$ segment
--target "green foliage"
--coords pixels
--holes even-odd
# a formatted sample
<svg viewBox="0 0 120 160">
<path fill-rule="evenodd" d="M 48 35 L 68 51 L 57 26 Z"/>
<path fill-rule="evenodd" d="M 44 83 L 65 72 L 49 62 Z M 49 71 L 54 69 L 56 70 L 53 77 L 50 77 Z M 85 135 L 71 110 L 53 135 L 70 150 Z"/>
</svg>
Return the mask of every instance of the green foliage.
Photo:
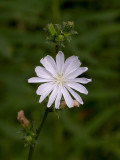
<svg viewBox="0 0 120 160">
<path fill-rule="evenodd" d="M 81 95 L 85 104 L 79 108 L 65 110 L 58 112 L 59 120 L 55 113 L 50 113 L 43 129 L 40 135 L 38 144 L 35 150 L 34 159 L 57 160 L 120 160 L 120 75 L 119 73 L 120 69 L 119 63 L 120 59 L 120 1 L 118 0 L 101 1 L 95 0 L 62 0 L 58 2 L 57 0 L 46 0 L 42 1 L 38 0 L 16 0 L 12 1 L 8 0 L 0 0 L 0 63 L 1 67 L 0 74 L 0 134 L 0 160 L 21 160 L 25 159 L 28 153 L 24 147 L 24 143 L 20 139 L 20 134 L 18 133 L 20 129 L 19 124 L 17 121 L 17 112 L 22 109 L 24 110 L 27 117 L 32 120 L 35 119 L 35 128 L 40 123 L 46 106 L 47 100 L 40 104 L 38 102 L 40 97 L 35 94 L 38 85 L 31 85 L 26 82 L 28 78 L 35 76 L 34 67 L 40 65 L 39 60 L 48 54 L 55 57 L 54 44 L 45 43 L 46 35 L 43 29 L 47 24 L 61 24 L 64 22 L 73 20 L 75 24 L 75 29 L 80 34 L 73 36 L 71 43 L 65 42 L 65 48 L 62 49 L 66 57 L 73 55 L 79 56 L 83 66 L 88 66 L 89 70 L 83 75 L 93 79 L 92 83 L 86 85 L 89 92 L 88 96 Z M 60 40 L 64 37 L 59 37 L 58 40 Z"/>
</svg>

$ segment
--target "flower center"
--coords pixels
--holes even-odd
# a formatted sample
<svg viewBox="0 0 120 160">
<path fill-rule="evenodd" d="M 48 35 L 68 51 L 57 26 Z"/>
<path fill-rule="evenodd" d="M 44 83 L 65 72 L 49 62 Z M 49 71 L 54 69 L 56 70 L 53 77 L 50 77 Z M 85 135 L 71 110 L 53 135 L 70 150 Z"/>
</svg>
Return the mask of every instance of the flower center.
<svg viewBox="0 0 120 160">
<path fill-rule="evenodd" d="M 62 74 L 57 74 L 55 78 L 54 76 L 54 83 L 58 85 L 59 86 L 60 85 L 64 86 L 65 85 L 67 81 L 66 77 Z"/>
</svg>

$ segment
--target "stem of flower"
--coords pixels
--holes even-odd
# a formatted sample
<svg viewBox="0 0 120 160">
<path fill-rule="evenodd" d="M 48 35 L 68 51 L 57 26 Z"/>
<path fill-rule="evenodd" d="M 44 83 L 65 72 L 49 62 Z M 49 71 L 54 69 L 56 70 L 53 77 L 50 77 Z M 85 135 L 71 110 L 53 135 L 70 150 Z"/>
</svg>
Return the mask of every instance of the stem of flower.
<svg viewBox="0 0 120 160">
<path fill-rule="evenodd" d="M 49 112 L 49 108 L 46 108 L 42 121 L 37 131 L 36 130 L 36 135 L 35 140 L 37 140 L 39 136 L 41 130 L 46 119 Z"/>
<path fill-rule="evenodd" d="M 28 160 L 32 160 L 32 156 L 34 148 L 33 147 L 31 143 L 30 145 L 28 157 Z"/>
<path fill-rule="evenodd" d="M 35 140 L 37 140 L 39 136 L 41 130 L 46 119 L 49 112 L 49 110 L 50 109 L 46 108 L 42 121 L 39 127 L 36 132 L 36 135 Z M 33 143 L 31 142 L 29 150 L 28 159 L 28 160 L 32 160 L 32 157 L 35 145 L 33 147 Z"/>
<path fill-rule="evenodd" d="M 56 45 L 55 48 L 55 52 L 57 55 L 58 51 L 58 45 Z"/>
</svg>

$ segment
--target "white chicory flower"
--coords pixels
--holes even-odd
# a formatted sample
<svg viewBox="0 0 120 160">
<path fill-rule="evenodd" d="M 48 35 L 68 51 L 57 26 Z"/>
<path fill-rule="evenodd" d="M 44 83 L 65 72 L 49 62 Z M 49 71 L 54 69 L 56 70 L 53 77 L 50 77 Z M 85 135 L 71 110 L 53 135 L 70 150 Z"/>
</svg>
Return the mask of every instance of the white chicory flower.
<svg viewBox="0 0 120 160">
<path fill-rule="evenodd" d="M 71 96 L 71 95 L 81 104 L 83 104 L 83 102 L 79 94 L 74 91 L 75 90 L 78 92 L 85 94 L 89 94 L 88 93 L 87 89 L 81 84 L 85 84 L 91 81 L 91 79 L 83 78 L 76 78 L 83 73 L 89 69 L 86 67 L 80 67 L 81 65 L 81 63 L 77 56 L 72 56 L 66 59 L 66 61 L 65 61 L 63 52 L 61 51 L 60 50 L 56 56 L 56 63 L 54 60 L 51 56 L 48 55 L 40 60 L 40 61 L 43 66 L 44 67 L 38 66 L 35 69 L 35 71 L 38 77 L 34 77 L 29 79 L 28 82 L 31 83 L 43 83 L 38 88 L 36 92 L 40 97 L 39 103 L 40 103 L 50 94 L 47 106 L 49 108 L 54 102 L 55 100 L 55 108 L 58 109 L 59 109 L 60 103 L 60 101 L 62 97 L 63 96 L 68 107 L 70 108 L 74 106 L 74 102 Z"/>
</svg>

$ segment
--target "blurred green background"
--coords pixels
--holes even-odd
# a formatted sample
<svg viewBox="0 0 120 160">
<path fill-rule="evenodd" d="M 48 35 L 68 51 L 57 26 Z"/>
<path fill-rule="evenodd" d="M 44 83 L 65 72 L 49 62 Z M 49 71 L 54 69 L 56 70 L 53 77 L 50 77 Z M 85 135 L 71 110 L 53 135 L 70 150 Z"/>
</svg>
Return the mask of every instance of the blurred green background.
<svg viewBox="0 0 120 160">
<path fill-rule="evenodd" d="M 50 113 L 40 135 L 38 144 L 34 154 L 34 160 L 89 160 L 120 160 L 120 72 L 120 67 L 119 63 L 120 59 L 120 0 L 52 0 L 0 0 L 0 83 L 0 160 L 25 160 L 28 152 L 28 148 L 25 148 L 19 132 L 21 129 L 17 119 L 17 112 L 22 109 L 25 111 L 27 117 L 34 120 L 35 126 L 38 126 L 42 118 L 45 108 L 45 102 L 38 104 L 39 96 L 36 95 L 37 84 L 28 84 L 26 79 L 35 76 L 34 68 L 40 64 L 39 62 L 42 57 L 48 54 L 54 56 L 54 45 L 45 43 L 46 35 L 43 29 L 48 23 L 61 23 L 65 21 L 71 20 L 75 22 L 75 30 L 77 30 L 79 34 L 73 37 L 72 41 L 70 43 L 66 43 L 66 47 L 62 49 L 67 58 L 68 56 L 75 55 L 79 56 L 83 66 L 87 66 L 89 69 L 84 75 L 85 77 L 92 78 L 93 82 L 86 85 L 89 92 L 90 93 L 86 96 L 81 95 L 85 104 L 79 108 L 69 109 L 59 113 L 59 120 L 55 113 Z"/>
</svg>

